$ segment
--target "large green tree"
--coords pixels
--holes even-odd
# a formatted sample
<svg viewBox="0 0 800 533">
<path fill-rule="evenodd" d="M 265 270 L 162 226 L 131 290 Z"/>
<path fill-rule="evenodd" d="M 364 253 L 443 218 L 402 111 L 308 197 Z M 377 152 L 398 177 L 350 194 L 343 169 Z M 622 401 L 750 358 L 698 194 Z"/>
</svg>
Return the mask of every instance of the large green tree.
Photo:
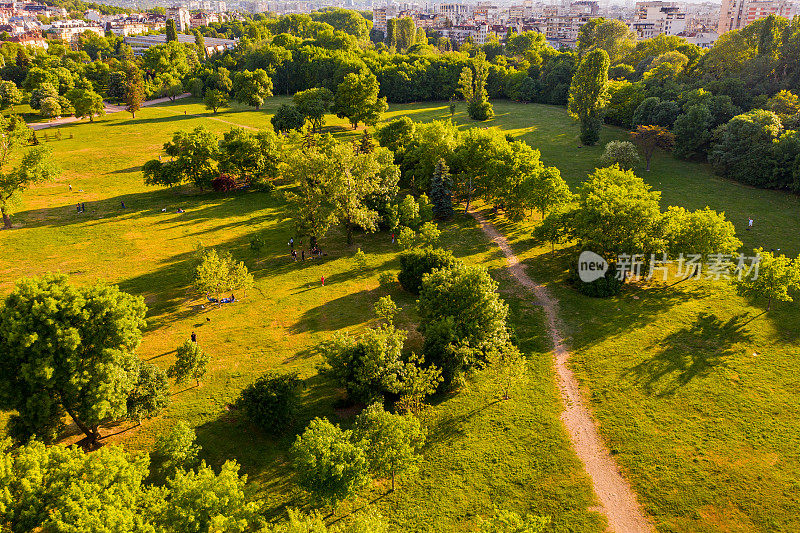
<svg viewBox="0 0 800 533">
<path fill-rule="evenodd" d="M 51 441 L 61 428 L 64 411 L 68 414 L 93 446 L 99 440 L 101 424 L 123 419 L 127 414 L 127 401 L 137 382 L 140 367 L 135 351 L 140 341 L 146 308 L 142 297 L 134 297 L 121 291 L 117 287 L 98 283 L 81 287 L 72 286 L 64 274 L 48 274 L 41 277 L 20 279 L 0 312 L 0 408 L 17 411 L 10 421 L 11 433 L 23 441 L 35 435 Z"/>
<path fill-rule="evenodd" d="M 257 69 L 254 71 L 243 70 L 236 73 L 233 80 L 232 89 L 234 99 L 241 103 L 255 107 L 257 111 L 264 102 L 265 98 L 272 96 L 273 84 L 271 78 L 265 70 L 261 69 Z"/>
<path fill-rule="evenodd" d="M 319 131 L 324 125 L 324 117 L 329 112 L 334 100 L 334 95 L 330 90 L 324 87 L 318 87 L 298 92 L 293 97 L 293 102 L 300 114 L 310 121 L 311 125 L 313 131 Z"/>
<path fill-rule="evenodd" d="M 777 256 L 772 252 L 760 248 L 753 251 L 759 259 L 757 271 L 738 274 L 732 279 L 739 295 L 760 298 L 765 298 L 767 302 L 767 311 L 771 310 L 773 301 L 780 301 L 789 302 L 793 301 L 792 293 L 800 289 L 800 257 L 793 260 L 782 254 Z"/>
<path fill-rule="evenodd" d="M 379 119 L 381 114 L 388 109 L 385 97 L 378 97 L 380 87 L 377 79 L 371 71 L 364 69 L 357 73 L 350 73 L 345 76 L 343 81 L 338 85 L 334 101 L 334 106 L 337 116 L 348 119 L 354 129 L 362 122 L 366 124 L 375 124 Z"/>
<path fill-rule="evenodd" d="M 587 145 L 593 145 L 598 142 L 600 128 L 602 124 L 604 110 L 607 103 L 607 93 L 609 57 L 605 50 L 597 49 L 586 54 L 580 63 L 570 85 L 568 108 L 570 115 L 579 120 L 581 125 L 581 142 Z"/>
</svg>

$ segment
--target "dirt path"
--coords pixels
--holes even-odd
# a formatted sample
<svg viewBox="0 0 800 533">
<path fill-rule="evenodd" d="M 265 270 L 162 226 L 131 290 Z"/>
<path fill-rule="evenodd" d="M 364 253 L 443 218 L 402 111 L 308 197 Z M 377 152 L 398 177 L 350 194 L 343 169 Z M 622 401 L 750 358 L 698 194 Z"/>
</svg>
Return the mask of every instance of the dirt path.
<svg viewBox="0 0 800 533">
<path fill-rule="evenodd" d="M 548 332 L 552 342 L 558 382 L 565 408 L 561 416 L 576 451 L 592 481 L 593 487 L 612 531 L 622 533 L 652 532 L 654 529 L 637 500 L 636 496 L 628 482 L 622 476 L 616 463 L 610 455 L 599 433 L 597 425 L 585 404 L 577 380 L 567 364 L 569 353 L 560 332 L 562 328 L 558 315 L 558 303 L 543 286 L 536 283 L 527 275 L 524 265 L 520 263 L 506 240 L 480 213 L 472 212 L 485 234 L 500 247 L 507 260 L 509 273 L 524 287 L 531 290 L 546 313 Z"/>
<path fill-rule="evenodd" d="M 32 123 L 26 124 L 32 129 L 37 131 L 72 123 L 78 122 L 82 120 L 73 116 L 54 119 L 48 122 Z M 125 106 L 111 104 L 104 101 L 104 109 L 106 114 L 111 114 L 125 111 Z M 170 101 L 170 97 L 164 97 L 143 102 L 140 107 L 147 107 Z M 179 95 L 174 99 L 182 99 L 191 96 L 188 92 L 183 94 Z"/>
</svg>

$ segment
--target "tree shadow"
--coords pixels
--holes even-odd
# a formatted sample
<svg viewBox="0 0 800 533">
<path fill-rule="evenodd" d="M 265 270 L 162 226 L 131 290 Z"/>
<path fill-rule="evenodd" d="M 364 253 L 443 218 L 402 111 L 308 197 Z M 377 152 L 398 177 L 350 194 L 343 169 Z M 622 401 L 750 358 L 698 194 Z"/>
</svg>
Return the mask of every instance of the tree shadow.
<svg viewBox="0 0 800 533">
<path fill-rule="evenodd" d="M 735 344 L 752 341 L 752 335 L 744 328 L 751 319 L 747 313 L 732 317 L 725 322 L 713 314 L 704 312 L 699 314 L 694 324 L 672 333 L 655 345 L 647 349 L 660 349 L 659 353 L 631 368 L 626 374 L 632 374 L 648 393 L 654 393 L 659 397 L 670 396 L 696 378 L 708 376 L 715 368 L 726 365 L 727 359 L 736 352 Z"/>
<path fill-rule="evenodd" d="M 382 292 L 380 288 L 351 293 L 328 301 L 303 313 L 299 320 L 289 328 L 289 333 L 296 334 L 309 332 L 336 331 L 366 322 L 371 316 L 372 307 Z M 305 285 L 310 285 L 309 289 L 299 290 L 296 294 L 311 290 L 316 286 L 316 290 L 323 290 L 327 288 L 321 286 L 319 280 Z M 326 286 L 330 283 L 339 283 L 350 276 L 344 275 L 332 276 L 330 282 L 326 278 Z M 353 312 L 358 309 L 362 309 L 363 313 Z"/>
<path fill-rule="evenodd" d="M 461 428 L 475 416 L 501 401 L 499 398 L 494 400 L 482 406 L 475 408 L 469 412 L 457 415 L 447 415 L 439 418 L 429 426 L 427 439 L 424 448 L 426 449 L 435 443 L 437 444 L 452 441 L 467 434 L 467 433 Z M 447 399 L 449 395 L 438 395 L 430 404 L 435 405 Z"/>
</svg>

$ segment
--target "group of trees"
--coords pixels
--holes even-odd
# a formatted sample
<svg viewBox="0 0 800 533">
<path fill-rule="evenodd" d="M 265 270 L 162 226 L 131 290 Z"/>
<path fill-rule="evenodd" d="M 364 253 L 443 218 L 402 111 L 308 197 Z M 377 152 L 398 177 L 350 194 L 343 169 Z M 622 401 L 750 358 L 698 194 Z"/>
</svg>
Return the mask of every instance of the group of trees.
<svg viewBox="0 0 800 533">
<path fill-rule="evenodd" d="M 144 163 L 143 170 L 145 183 L 150 185 L 173 186 L 188 182 L 199 188 L 225 191 L 230 188 L 230 180 L 225 176 L 232 176 L 239 180 L 239 185 L 264 186 L 277 177 L 282 145 L 278 137 L 270 129 L 253 132 L 240 128 L 234 128 L 227 132 L 221 138 L 201 125 L 189 132 L 181 131 L 174 134 L 172 140 L 164 144 L 164 151 L 170 159 L 163 162 L 161 157 Z"/>
<path fill-rule="evenodd" d="M 509 218 L 517 219 L 534 210 L 543 215 L 570 200 L 569 190 L 555 167 L 546 167 L 541 161 L 539 151 L 532 149 L 526 142 L 510 139 L 496 128 L 482 129 L 473 128 L 461 133 L 451 121 L 436 121 L 425 124 L 417 124 L 405 117 L 386 124 L 377 134 L 380 144 L 393 150 L 395 159 L 402 171 L 401 184 L 418 191 L 429 191 L 436 212 L 449 213 L 452 207 L 452 196 L 458 196 L 469 202 L 476 197 L 503 207 Z"/>
</svg>

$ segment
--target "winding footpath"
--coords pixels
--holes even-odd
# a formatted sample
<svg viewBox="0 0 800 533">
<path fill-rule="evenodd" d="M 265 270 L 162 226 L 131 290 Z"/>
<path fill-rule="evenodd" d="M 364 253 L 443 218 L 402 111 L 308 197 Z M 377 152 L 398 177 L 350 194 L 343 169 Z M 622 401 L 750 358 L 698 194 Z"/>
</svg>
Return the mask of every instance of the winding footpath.
<svg viewBox="0 0 800 533">
<path fill-rule="evenodd" d="M 526 273 L 525 267 L 514 254 L 507 241 L 480 213 L 472 211 L 471 215 L 478 221 L 484 233 L 499 246 L 507 260 L 509 273 L 525 288 L 531 290 L 545 312 L 547 319 L 547 327 L 553 347 L 555 365 L 559 386 L 565 407 L 561 417 L 577 453 L 591 479 L 594 490 L 601 505 L 603 514 L 607 517 L 610 530 L 619 533 L 653 532 L 654 528 L 641 507 L 631 486 L 623 476 L 600 436 L 597 425 L 583 399 L 578 382 L 567 363 L 570 355 L 559 332 L 562 328 L 558 315 L 558 304 L 545 287 L 534 282 Z"/>
</svg>

